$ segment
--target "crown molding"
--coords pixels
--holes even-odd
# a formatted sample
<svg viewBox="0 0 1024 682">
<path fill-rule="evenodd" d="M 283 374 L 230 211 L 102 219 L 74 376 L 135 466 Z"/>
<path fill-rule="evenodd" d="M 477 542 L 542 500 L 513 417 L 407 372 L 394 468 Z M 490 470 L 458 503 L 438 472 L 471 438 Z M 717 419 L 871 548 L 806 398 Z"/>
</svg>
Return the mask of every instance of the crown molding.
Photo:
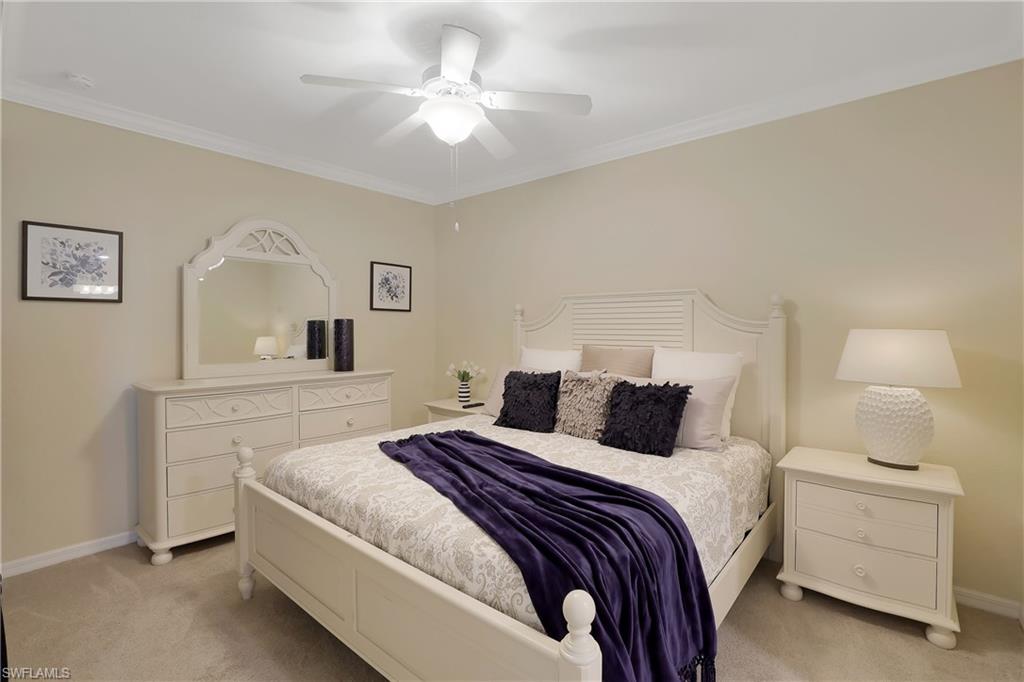
<svg viewBox="0 0 1024 682">
<path fill-rule="evenodd" d="M 898 68 L 880 70 L 858 78 L 841 80 L 824 87 L 812 88 L 705 116 L 604 144 L 556 159 L 544 160 L 527 168 L 481 181 L 463 183 L 457 194 L 446 191 L 437 192 L 396 182 L 329 163 L 286 153 L 199 128 L 104 103 L 76 94 L 10 79 L 3 81 L 2 99 L 124 129 L 426 204 L 439 205 L 635 155 L 765 123 L 1021 59 L 1022 46 L 1012 39 L 975 50 Z"/>
<path fill-rule="evenodd" d="M 858 78 L 841 80 L 824 87 L 812 88 L 690 120 L 605 144 L 563 157 L 538 163 L 530 168 L 479 182 L 462 182 L 458 194 L 446 194 L 438 204 L 467 198 L 588 167 L 708 137 L 806 113 L 1021 59 L 1023 55 L 1021 44 L 1009 40 L 979 49 L 908 66 L 877 71 Z"/>
<path fill-rule="evenodd" d="M 439 201 L 434 194 L 422 189 L 328 163 L 282 152 L 196 127 L 119 107 L 79 95 L 18 80 L 3 79 L 2 99 L 123 129 L 329 180 L 422 203 L 433 204 Z"/>
</svg>

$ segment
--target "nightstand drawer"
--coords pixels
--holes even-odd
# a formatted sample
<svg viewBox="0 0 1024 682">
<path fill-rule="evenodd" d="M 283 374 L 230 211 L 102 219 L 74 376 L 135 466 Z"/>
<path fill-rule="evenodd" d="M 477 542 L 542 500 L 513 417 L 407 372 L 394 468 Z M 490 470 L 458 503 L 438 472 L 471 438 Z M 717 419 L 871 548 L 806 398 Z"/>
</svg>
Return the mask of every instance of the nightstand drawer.
<svg viewBox="0 0 1024 682">
<path fill-rule="evenodd" d="M 855 518 L 872 519 L 910 524 L 933 529 L 937 528 L 938 505 L 929 503 L 883 496 L 859 492 L 799 480 L 796 485 L 797 497 L 797 506 L 811 505 L 850 515 Z"/>
<path fill-rule="evenodd" d="M 797 526 L 867 545 L 893 549 L 931 557 L 937 557 L 937 531 L 933 529 L 865 518 L 855 518 L 849 515 L 833 512 L 820 507 L 797 504 Z"/>
<path fill-rule="evenodd" d="M 811 531 L 797 529 L 795 541 L 795 570 L 800 573 L 834 583 L 858 591 L 931 609 L 936 608 L 937 567 L 934 561 L 909 557 L 849 542 Z"/>
</svg>

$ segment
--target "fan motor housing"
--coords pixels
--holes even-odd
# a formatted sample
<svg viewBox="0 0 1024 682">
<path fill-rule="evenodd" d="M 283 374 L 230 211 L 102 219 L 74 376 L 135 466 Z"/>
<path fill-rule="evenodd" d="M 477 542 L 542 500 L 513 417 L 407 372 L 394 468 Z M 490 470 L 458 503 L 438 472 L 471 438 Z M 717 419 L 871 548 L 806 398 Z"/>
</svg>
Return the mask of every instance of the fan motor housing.
<svg viewBox="0 0 1024 682">
<path fill-rule="evenodd" d="M 447 94 L 455 95 L 475 101 L 479 100 L 482 92 L 482 80 L 480 74 L 474 70 L 471 74 L 469 83 L 457 83 L 441 77 L 441 65 L 437 64 L 427 68 L 422 74 L 422 90 L 429 96 L 437 96 Z"/>
</svg>

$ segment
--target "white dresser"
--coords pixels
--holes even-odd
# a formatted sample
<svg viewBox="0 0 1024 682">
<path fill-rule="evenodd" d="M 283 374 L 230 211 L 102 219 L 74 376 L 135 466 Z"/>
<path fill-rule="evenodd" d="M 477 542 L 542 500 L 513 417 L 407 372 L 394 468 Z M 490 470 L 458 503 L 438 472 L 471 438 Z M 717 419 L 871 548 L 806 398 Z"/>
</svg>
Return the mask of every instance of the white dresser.
<svg viewBox="0 0 1024 682">
<path fill-rule="evenodd" d="M 172 547 L 233 531 L 233 478 L 238 447 L 253 447 L 258 477 L 273 457 L 298 447 L 362 436 L 391 430 L 390 370 L 335 373 L 327 372 L 181 380 L 135 384 L 138 408 L 139 495 L 139 544 L 148 546 L 154 553 L 151 560 L 154 566 L 170 562 Z"/>
<path fill-rule="evenodd" d="M 778 576 L 783 596 L 794 601 L 802 599 L 802 586 L 840 599 L 929 624 L 925 633 L 930 642 L 944 648 L 954 648 L 959 625 L 952 580 L 954 498 L 964 495 L 955 469 L 922 462 L 918 471 L 892 469 L 869 463 L 864 455 L 800 447 L 791 450 L 777 466 L 785 472 L 785 521 L 784 566 Z"/>
</svg>

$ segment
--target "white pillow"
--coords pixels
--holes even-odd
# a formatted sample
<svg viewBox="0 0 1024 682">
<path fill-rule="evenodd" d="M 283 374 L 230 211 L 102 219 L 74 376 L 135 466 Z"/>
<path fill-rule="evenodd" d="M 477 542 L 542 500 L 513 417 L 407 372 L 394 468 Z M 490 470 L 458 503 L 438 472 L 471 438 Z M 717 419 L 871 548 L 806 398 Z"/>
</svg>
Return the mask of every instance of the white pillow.
<svg viewBox="0 0 1024 682">
<path fill-rule="evenodd" d="M 686 377 L 688 381 L 719 378 L 730 376 L 735 378 L 722 418 L 720 433 L 723 438 L 731 436 L 731 418 L 743 363 L 743 353 L 708 353 L 656 347 L 652 364 L 652 378 L 667 381 Z"/>
<path fill-rule="evenodd" d="M 682 385 L 691 385 L 692 388 L 686 403 L 676 443 L 677 447 L 684 447 L 694 449 L 720 451 L 724 444 L 724 437 L 722 433 L 722 421 L 732 395 L 732 388 L 736 382 L 733 376 L 710 379 L 675 379 L 670 381 Z"/>
<path fill-rule="evenodd" d="M 582 350 L 553 350 L 530 348 L 522 346 L 519 365 L 537 370 L 552 371 L 562 371 L 567 370 L 580 371 L 582 363 Z"/>
</svg>

